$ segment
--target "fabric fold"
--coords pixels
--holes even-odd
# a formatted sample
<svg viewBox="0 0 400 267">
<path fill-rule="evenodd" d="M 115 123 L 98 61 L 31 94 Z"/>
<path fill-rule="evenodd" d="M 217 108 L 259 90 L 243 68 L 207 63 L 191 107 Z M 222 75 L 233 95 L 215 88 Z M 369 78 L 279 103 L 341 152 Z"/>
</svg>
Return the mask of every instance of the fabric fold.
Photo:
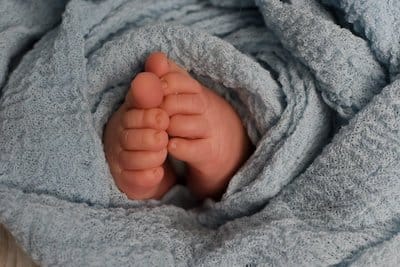
<svg viewBox="0 0 400 267">
<path fill-rule="evenodd" d="M 374 1 L 320 1 L 307 0 L 209 1 L 197 0 L 139 1 L 95 1 L 73 0 L 65 4 L 47 6 L 44 0 L 33 6 L 8 4 L 2 7 L 10 15 L 0 17 L 0 43 L 6 47 L 0 59 L 0 222 L 6 226 L 25 250 L 39 263 L 45 266 L 185 266 L 244 265 L 309 266 L 382 264 L 398 262 L 395 253 L 398 243 L 400 144 L 399 120 L 400 102 L 398 73 L 397 32 L 384 39 L 399 22 L 390 10 L 396 10 L 397 4 L 392 2 L 381 5 L 381 14 L 373 13 Z M 103 150 L 102 139 L 104 125 L 124 98 L 132 78 L 143 69 L 144 60 L 152 51 L 162 51 L 185 68 L 197 79 L 222 96 L 237 110 L 256 149 L 247 161 L 233 177 L 220 201 L 207 200 L 194 208 L 189 193 L 181 186 L 174 187 L 162 201 L 131 201 L 118 190 L 110 174 Z M 16 28 L 11 27 L 15 14 L 23 14 L 27 18 Z M 49 15 L 33 29 L 25 26 L 44 14 Z M 387 12 L 389 23 L 380 22 Z M 341 13 L 347 24 L 339 25 Z M 344 119 L 345 125 L 334 125 Z"/>
</svg>

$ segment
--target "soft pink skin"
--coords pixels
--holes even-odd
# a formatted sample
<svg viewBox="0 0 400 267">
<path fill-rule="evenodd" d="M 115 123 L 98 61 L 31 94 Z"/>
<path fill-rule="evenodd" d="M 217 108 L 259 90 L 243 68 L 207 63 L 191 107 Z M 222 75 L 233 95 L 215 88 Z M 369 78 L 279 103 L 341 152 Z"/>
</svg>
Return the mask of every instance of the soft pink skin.
<svg viewBox="0 0 400 267">
<path fill-rule="evenodd" d="M 160 199 L 177 181 L 176 176 L 166 161 L 167 153 L 188 164 L 188 172 L 185 178 L 187 186 L 197 198 L 202 199 L 208 197 L 219 199 L 225 190 L 231 177 L 249 156 L 252 150 L 252 146 L 239 117 L 230 105 L 222 98 L 196 81 L 184 70 L 171 61 L 161 52 L 151 54 L 145 64 L 145 72 L 138 74 L 133 80 L 125 101 L 118 111 L 113 114 L 106 126 L 105 133 L 103 138 L 106 156 L 113 176 L 118 187 L 131 199 Z"/>
</svg>

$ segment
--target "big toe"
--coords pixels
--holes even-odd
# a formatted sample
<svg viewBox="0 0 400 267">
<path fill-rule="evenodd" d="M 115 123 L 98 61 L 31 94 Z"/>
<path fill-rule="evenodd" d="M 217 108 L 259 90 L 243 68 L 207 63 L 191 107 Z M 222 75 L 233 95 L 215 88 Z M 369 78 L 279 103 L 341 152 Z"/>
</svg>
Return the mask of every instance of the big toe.
<svg viewBox="0 0 400 267">
<path fill-rule="evenodd" d="M 185 74 L 188 74 L 186 70 L 183 68 L 177 65 L 173 60 L 169 59 L 168 58 L 163 52 L 153 52 L 147 59 L 145 65 L 145 69 L 146 71 L 151 72 L 155 74 L 159 77 L 163 76 L 169 72 L 177 72 Z"/>
<path fill-rule="evenodd" d="M 137 75 L 132 82 L 131 86 L 126 99 L 129 108 L 137 108 L 146 109 L 158 107 L 162 103 L 163 97 L 162 85 L 160 80 L 154 73 L 148 72 L 142 72 Z"/>
<path fill-rule="evenodd" d="M 164 53 L 160 52 L 153 52 L 147 59 L 145 65 L 145 69 L 147 72 L 151 72 L 160 77 L 164 75 L 169 72 L 169 64 L 167 56 Z"/>
</svg>

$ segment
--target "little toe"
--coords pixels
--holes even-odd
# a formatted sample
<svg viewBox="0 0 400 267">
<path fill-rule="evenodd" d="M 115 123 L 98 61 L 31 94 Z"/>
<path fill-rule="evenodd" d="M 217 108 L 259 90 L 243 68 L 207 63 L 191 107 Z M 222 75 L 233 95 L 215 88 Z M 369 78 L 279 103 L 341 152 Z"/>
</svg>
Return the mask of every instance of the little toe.
<svg viewBox="0 0 400 267">
<path fill-rule="evenodd" d="M 125 129 L 121 131 L 119 139 L 121 147 L 126 150 L 154 151 L 159 151 L 166 147 L 168 143 L 168 134 L 164 131 L 160 131 L 152 129 Z"/>
<path fill-rule="evenodd" d="M 119 154 L 118 160 L 120 165 L 123 170 L 141 170 L 150 168 L 154 168 L 161 165 L 165 162 L 167 155 L 167 150 L 165 148 L 159 151 L 136 151 L 122 150 Z"/>
<path fill-rule="evenodd" d="M 163 94 L 162 85 L 160 80 L 154 73 L 148 72 L 143 72 L 136 75 L 136 76 L 131 83 L 131 87 L 126 97 L 127 108 L 140 108 L 145 109 L 154 108 L 160 105 L 163 99 Z"/>
<path fill-rule="evenodd" d="M 123 184 L 130 189 L 135 188 L 140 190 L 141 191 L 145 188 L 152 188 L 158 185 L 161 181 L 164 174 L 164 170 L 162 166 L 158 166 L 158 167 L 146 169 L 145 170 L 127 171 L 125 170 L 121 172 L 121 179 L 123 180 Z"/>
<path fill-rule="evenodd" d="M 206 138 L 210 136 L 210 131 L 209 127 L 208 122 L 204 116 L 198 115 L 176 115 L 171 117 L 170 123 L 167 131 L 170 137 L 178 137 L 192 139 L 202 138 Z"/>
<path fill-rule="evenodd" d="M 210 155 L 213 155 L 214 149 L 211 142 L 209 138 L 189 140 L 184 138 L 171 138 L 168 144 L 168 151 L 173 157 L 177 159 L 185 162 L 191 164 L 201 163 L 209 160 Z"/>
<path fill-rule="evenodd" d="M 122 171 L 118 182 L 118 186 L 121 191 L 125 192 L 128 198 L 133 199 L 141 200 L 154 198 L 160 184 L 161 184 L 164 174 L 164 169 L 160 166 L 158 167 L 144 170 L 132 171 Z"/>
<path fill-rule="evenodd" d="M 164 110 L 159 108 L 152 109 L 134 109 L 128 110 L 123 114 L 121 119 L 122 127 L 129 129 L 136 129 L 151 128 L 157 130 L 166 130 L 169 124 L 169 117 L 168 113 Z"/>
</svg>

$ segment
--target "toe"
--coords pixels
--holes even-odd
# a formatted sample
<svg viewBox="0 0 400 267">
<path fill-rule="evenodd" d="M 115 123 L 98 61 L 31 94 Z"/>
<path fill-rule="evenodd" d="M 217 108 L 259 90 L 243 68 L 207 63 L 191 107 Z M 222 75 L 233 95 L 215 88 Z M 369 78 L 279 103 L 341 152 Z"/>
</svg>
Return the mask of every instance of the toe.
<svg viewBox="0 0 400 267">
<path fill-rule="evenodd" d="M 141 191 L 144 189 L 153 188 L 157 186 L 161 181 L 164 174 L 164 169 L 160 166 L 157 167 L 143 170 L 131 171 L 122 171 L 121 175 L 121 179 L 123 180 L 125 186 L 131 190 L 134 188 L 138 189 Z"/>
<path fill-rule="evenodd" d="M 137 75 L 131 83 L 131 87 L 127 95 L 126 100 L 128 108 L 144 108 L 142 109 L 154 108 L 160 105 L 163 99 L 163 94 L 161 82 L 159 78 L 154 74 L 150 72 L 142 72 Z"/>
<path fill-rule="evenodd" d="M 119 139 L 121 147 L 126 150 L 156 151 L 159 151 L 166 147 L 168 142 L 168 134 L 164 131 L 159 131 L 152 129 L 125 129 L 121 131 Z"/>
<path fill-rule="evenodd" d="M 166 130 L 169 124 L 169 115 L 165 110 L 157 108 L 152 109 L 135 109 L 127 110 L 122 116 L 122 127 L 126 129 L 130 129 L 151 128 L 157 130 Z"/>
<path fill-rule="evenodd" d="M 179 160 L 192 164 L 200 163 L 209 160 L 210 155 L 213 155 L 215 149 L 214 148 L 209 138 L 199 139 L 190 140 L 182 138 L 171 138 L 168 144 L 168 152 L 174 157 Z"/>
<path fill-rule="evenodd" d="M 120 165 L 123 170 L 141 170 L 150 168 L 154 168 L 161 165 L 165 162 L 167 155 L 167 149 L 163 149 L 160 151 L 136 151 L 122 150 L 119 154 L 118 160 Z"/>
<path fill-rule="evenodd" d="M 167 57 L 164 52 L 153 52 L 147 59 L 145 65 L 145 71 L 153 73 L 159 77 L 161 77 L 169 72 L 178 72 L 183 74 L 188 75 L 187 71 L 168 58 Z"/>
<path fill-rule="evenodd" d="M 170 72 L 161 77 L 161 79 L 162 87 L 164 95 L 184 93 L 200 93 L 202 92 L 202 88 L 201 84 L 191 77 L 178 72 Z"/>
<path fill-rule="evenodd" d="M 208 122 L 204 116 L 198 115 L 176 115 L 171 117 L 170 124 L 167 130 L 169 136 L 173 137 L 177 137 L 193 139 L 200 138 L 206 138 L 210 136 Z"/>
<path fill-rule="evenodd" d="M 164 169 L 160 166 L 155 168 L 143 170 L 133 171 L 122 171 L 122 172 L 118 179 L 118 185 L 119 189 L 125 193 L 129 199 L 141 200 L 150 199 L 154 198 L 158 190 L 159 186 L 162 182 L 164 174 Z"/>
<path fill-rule="evenodd" d="M 163 102 L 160 107 L 170 116 L 177 114 L 182 114 L 191 115 L 202 114 L 206 111 L 207 107 L 207 102 L 205 98 L 204 94 L 178 94 L 176 95 L 170 95 L 166 96 Z"/>
<path fill-rule="evenodd" d="M 153 52 L 147 59 L 145 65 L 145 71 L 153 73 L 159 77 L 160 77 L 164 75 L 170 71 L 169 69 L 169 65 L 168 60 L 165 54 L 161 52 Z"/>
</svg>

